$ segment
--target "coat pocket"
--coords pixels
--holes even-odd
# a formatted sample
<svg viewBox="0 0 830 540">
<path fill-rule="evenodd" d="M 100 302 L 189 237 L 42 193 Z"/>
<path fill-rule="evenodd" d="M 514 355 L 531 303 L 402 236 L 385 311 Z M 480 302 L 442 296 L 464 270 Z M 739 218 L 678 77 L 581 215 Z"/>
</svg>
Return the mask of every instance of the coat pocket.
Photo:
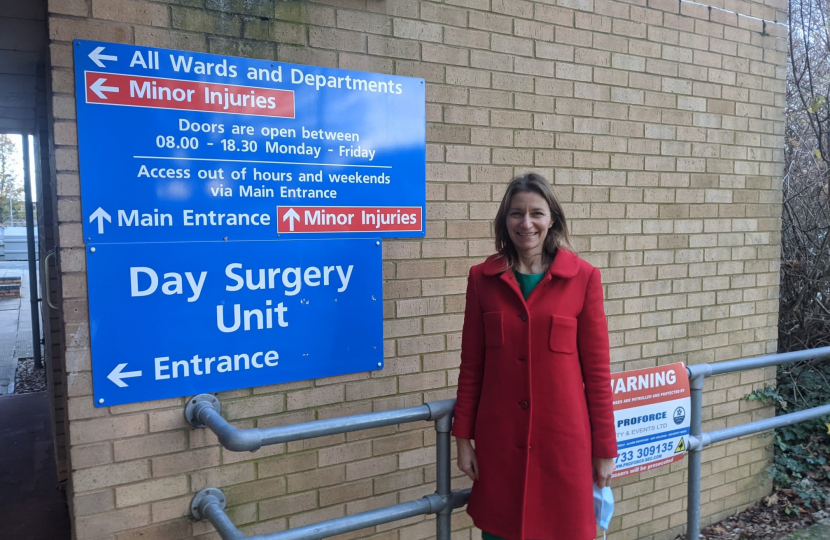
<svg viewBox="0 0 830 540">
<path fill-rule="evenodd" d="M 488 312 L 483 314 L 483 318 L 485 333 L 485 343 L 487 347 L 501 347 L 504 343 L 503 320 L 503 316 L 502 312 Z"/>
<path fill-rule="evenodd" d="M 552 316 L 549 340 L 549 347 L 553 352 L 566 353 L 572 353 L 576 352 L 577 331 L 577 319 L 572 317 L 554 315 Z"/>
</svg>

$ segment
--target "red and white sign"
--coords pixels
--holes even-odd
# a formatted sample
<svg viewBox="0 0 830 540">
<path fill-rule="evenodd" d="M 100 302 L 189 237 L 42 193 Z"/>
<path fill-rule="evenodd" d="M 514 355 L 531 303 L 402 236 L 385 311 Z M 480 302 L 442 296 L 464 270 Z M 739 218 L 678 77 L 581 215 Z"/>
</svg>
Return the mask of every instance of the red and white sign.
<svg viewBox="0 0 830 540">
<path fill-rule="evenodd" d="M 690 428 L 690 393 L 688 376 L 683 362 L 668 365 L 612 374 L 611 378 L 618 456 L 615 460 L 616 470 L 612 477 L 616 478 L 650 470 L 670 464 L 683 458 L 688 450 L 688 439 Z"/>
<path fill-rule="evenodd" d="M 662 402 L 690 397 L 689 381 L 684 363 L 676 363 L 663 366 L 611 374 L 611 385 L 613 396 L 613 407 L 615 411 Z"/>
<path fill-rule="evenodd" d="M 86 103 L 226 113 L 289 118 L 294 118 L 295 113 L 294 92 L 289 90 L 283 90 L 174 79 L 105 73 L 86 71 L 85 75 Z"/>
<path fill-rule="evenodd" d="M 279 206 L 277 209 L 278 233 L 305 233 L 370 232 L 374 231 L 385 232 L 422 231 L 423 226 L 422 207 L 363 207 Z"/>
</svg>

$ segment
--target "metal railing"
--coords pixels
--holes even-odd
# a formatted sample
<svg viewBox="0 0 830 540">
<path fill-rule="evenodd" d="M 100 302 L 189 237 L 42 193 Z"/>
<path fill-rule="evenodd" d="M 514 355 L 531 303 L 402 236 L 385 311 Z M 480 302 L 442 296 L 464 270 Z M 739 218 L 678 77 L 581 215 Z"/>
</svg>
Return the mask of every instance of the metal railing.
<svg viewBox="0 0 830 540">
<path fill-rule="evenodd" d="M 715 443 L 765 431 L 819 417 L 830 413 L 830 405 L 826 405 L 706 433 L 702 433 L 702 396 L 705 377 L 717 375 L 774 366 L 830 356 L 830 347 L 756 357 L 718 363 L 687 366 L 687 372 L 689 377 L 691 402 L 688 475 L 687 488 L 687 540 L 698 540 L 700 536 L 700 495 L 701 473 L 701 454 L 704 448 Z"/>
<path fill-rule="evenodd" d="M 451 540 L 451 510 L 464 506 L 469 498 L 470 489 L 451 491 L 451 427 L 455 400 L 446 400 L 428 403 L 420 406 L 263 429 L 239 429 L 227 422 L 221 415 L 221 404 L 215 396 L 203 394 L 189 400 L 185 410 L 187 421 L 195 428 L 207 427 L 215 433 L 224 447 L 233 451 L 255 451 L 262 446 L 380 427 L 420 421 L 434 421 L 436 433 L 436 492 L 421 499 L 266 535 L 247 537 L 232 523 L 225 512 L 226 497 L 220 489 L 206 488 L 197 493 L 191 503 L 191 514 L 196 520 L 209 520 L 224 540 L 317 540 L 344 533 L 420 515 L 437 514 L 436 527 L 438 540 Z"/>
<path fill-rule="evenodd" d="M 215 396 L 203 394 L 188 400 L 185 411 L 186 418 L 193 427 L 211 429 L 225 448 L 234 451 L 255 451 L 263 446 L 410 422 L 433 421 L 437 432 L 436 451 L 437 463 L 436 492 L 421 499 L 266 535 L 247 537 L 235 527 L 224 511 L 226 500 L 224 493 L 217 488 L 206 488 L 196 494 L 191 504 L 192 517 L 210 521 L 224 540 L 318 540 L 339 534 L 420 515 L 437 514 L 436 530 L 438 540 L 450 540 L 452 510 L 464 506 L 469 498 L 470 489 L 451 491 L 451 438 L 450 434 L 455 399 L 432 402 L 420 406 L 263 429 L 239 429 L 227 422 L 221 415 L 221 404 Z M 698 540 L 700 535 L 700 509 L 701 453 L 705 447 L 722 441 L 773 429 L 830 414 L 830 404 L 706 433 L 702 432 L 702 391 L 706 377 L 830 356 L 830 347 L 716 363 L 686 366 L 690 382 L 690 430 L 688 460 L 687 540 Z"/>
</svg>

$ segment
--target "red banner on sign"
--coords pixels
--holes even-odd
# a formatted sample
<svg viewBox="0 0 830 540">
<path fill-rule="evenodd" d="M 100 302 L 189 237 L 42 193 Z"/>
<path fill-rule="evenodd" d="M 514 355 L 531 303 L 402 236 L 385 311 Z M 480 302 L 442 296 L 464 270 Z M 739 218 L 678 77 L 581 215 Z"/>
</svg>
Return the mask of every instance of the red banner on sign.
<svg viewBox="0 0 830 540">
<path fill-rule="evenodd" d="M 690 394 L 688 377 L 683 362 L 669 365 L 611 374 L 611 385 L 613 396 L 613 406 L 615 411 L 683 398 L 688 398 Z"/>
<path fill-rule="evenodd" d="M 185 110 L 293 118 L 295 113 L 294 91 L 152 77 L 93 72 L 87 71 L 85 75 L 86 99 L 87 103 Z"/>
<path fill-rule="evenodd" d="M 387 232 L 416 231 L 422 230 L 423 220 L 421 207 L 343 207 L 279 206 L 277 210 L 278 226 L 278 233 L 302 233 L 365 232 L 380 231 Z"/>
</svg>

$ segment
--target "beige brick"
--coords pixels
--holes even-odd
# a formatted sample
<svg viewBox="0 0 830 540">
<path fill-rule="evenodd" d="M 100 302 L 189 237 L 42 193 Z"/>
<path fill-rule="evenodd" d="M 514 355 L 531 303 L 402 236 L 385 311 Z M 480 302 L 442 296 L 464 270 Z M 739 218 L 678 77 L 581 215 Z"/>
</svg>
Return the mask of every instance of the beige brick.
<svg viewBox="0 0 830 540">
<path fill-rule="evenodd" d="M 220 462 L 220 449 L 217 447 L 212 447 L 159 457 L 152 458 L 153 477 L 161 477 L 218 466 Z"/>
<path fill-rule="evenodd" d="M 120 533 L 116 536 L 116 540 L 166 540 L 176 538 L 185 538 L 192 535 L 191 524 L 185 521 L 180 521 L 171 523 L 162 523 L 138 529 L 134 529 L 126 532 Z"/>
<path fill-rule="evenodd" d="M 303 452 L 290 454 L 273 459 L 260 461 L 257 466 L 259 478 L 264 478 L 302 471 L 312 469 L 317 467 L 317 452 Z"/>
<path fill-rule="evenodd" d="M 78 469 L 85 469 L 113 462 L 113 452 L 109 442 L 82 446 L 75 446 L 70 449 L 71 460 L 74 467 Z"/>
<path fill-rule="evenodd" d="M 74 471 L 72 480 L 75 493 L 100 489 L 117 485 L 149 479 L 150 475 L 149 461 L 135 461 L 131 462 L 96 467 Z"/>
<path fill-rule="evenodd" d="M 372 481 L 369 479 L 356 482 L 347 483 L 319 490 L 320 498 L 320 506 L 326 506 L 346 502 L 370 496 L 372 493 Z"/>
<path fill-rule="evenodd" d="M 147 26 L 168 26 L 169 20 L 167 9 L 164 6 L 131 1 L 127 0 L 92 0 L 92 14 L 93 18 L 110 20 L 119 22 L 134 23 Z"/>
<path fill-rule="evenodd" d="M 183 415 L 181 409 L 178 408 L 164 411 L 152 412 L 149 415 L 149 429 L 150 433 L 190 427 Z"/>
<path fill-rule="evenodd" d="M 291 493 L 342 483 L 346 478 L 346 468 L 342 465 L 326 468 L 321 468 L 308 472 L 297 474 L 287 476 L 287 482 L 288 492 Z"/>
<path fill-rule="evenodd" d="M 312 491 L 294 495 L 286 496 L 261 502 L 259 505 L 259 518 L 263 520 L 294 514 L 312 509 L 317 507 L 317 493 Z"/>
<path fill-rule="evenodd" d="M 349 401 L 380 397 L 395 394 L 397 390 L 397 385 L 395 379 L 380 379 L 351 383 L 346 386 L 346 399 Z"/>
<path fill-rule="evenodd" d="M 397 467 L 397 457 L 393 455 L 380 457 L 348 464 L 346 466 L 346 481 L 352 481 L 394 471 Z"/>
<path fill-rule="evenodd" d="M 406 471 L 398 472 L 380 476 L 374 479 L 374 492 L 377 494 L 389 492 L 420 485 L 424 482 L 424 477 L 423 468 L 415 468 Z"/>
<path fill-rule="evenodd" d="M 342 506 L 333 506 L 293 516 L 289 519 L 289 525 L 291 528 L 295 528 L 319 522 L 344 516 L 345 514 L 345 508 Z"/>
<path fill-rule="evenodd" d="M 304 390 L 287 394 L 287 410 L 293 410 L 323 405 L 340 402 L 344 400 L 344 385 L 333 385 L 324 387 Z"/>
<path fill-rule="evenodd" d="M 186 475 L 175 477 L 158 479 L 122 487 L 115 488 L 116 507 L 125 507 L 165 499 L 182 495 L 188 492 L 188 483 Z"/>
<path fill-rule="evenodd" d="M 286 484 L 284 479 L 280 478 L 269 478 L 267 479 L 230 486 L 223 489 L 229 504 L 234 506 L 248 502 L 271 498 L 283 495 L 286 491 Z"/>
<path fill-rule="evenodd" d="M 196 471 L 190 475 L 191 481 L 191 488 L 196 491 L 209 487 L 214 487 L 221 488 L 225 486 L 251 481 L 256 478 L 255 467 L 253 463 L 242 463 L 233 465 Z"/>
<path fill-rule="evenodd" d="M 75 522 L 75 533 L 82 538 L 95 538 L 134 528 L 140 527 L 151 523 L 150 509 L 147 505 L 99 514 L 78 517 Z"/>
<path fill-rule="evenodd" d="M 131 439 L 116 441 L 113 444 L 114 459 L 117 461 L 125 461 L 157 455 L 185 450 L 186 446 L 186 440 L 185 433 L 181 431 L 175 431 Z"/>
</svg>

